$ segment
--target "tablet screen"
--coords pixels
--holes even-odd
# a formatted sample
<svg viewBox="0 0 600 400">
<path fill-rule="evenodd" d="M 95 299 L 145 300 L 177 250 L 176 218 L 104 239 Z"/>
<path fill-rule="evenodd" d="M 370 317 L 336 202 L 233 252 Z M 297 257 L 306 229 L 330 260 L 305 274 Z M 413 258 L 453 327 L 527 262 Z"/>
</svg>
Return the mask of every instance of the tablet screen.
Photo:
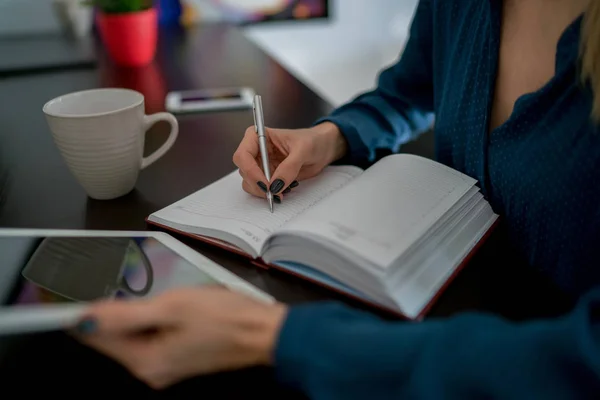
<svg viewBox="0 0 600 400">
<path fill-rule="evenodd" d="M 4 264 L 0 270 L 0 300 L 5 304 L 24 304 L 91 301 L 108 298 L 132 299 L 153 296 L 175 287 L 218 284 L 218 282 L 157 239 L 151 237 L 0 237 L 0 254 L 3 254 Z"/>
</svg>

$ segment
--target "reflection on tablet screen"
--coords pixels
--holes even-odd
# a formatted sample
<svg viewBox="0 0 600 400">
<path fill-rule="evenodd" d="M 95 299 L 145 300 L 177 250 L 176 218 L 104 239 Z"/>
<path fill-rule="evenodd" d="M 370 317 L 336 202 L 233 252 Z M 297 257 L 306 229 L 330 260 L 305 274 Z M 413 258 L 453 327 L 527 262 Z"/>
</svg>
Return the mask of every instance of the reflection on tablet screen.
<svg viewBox="0 0 600 400">
<path fill-rule="evenodd" d="M 219 284 L 216 280 L 154 238 L 140 237 L 131 238 L 115 237 L 45 237 L 31 241 L 24 255 L 12 259 L 21 261 L 13 263 L 14 274 L 11 304 L 51 303 L 69 301 L 91 301 L 103 298 L 138 298 L 157 295 L 175 287 Z M 23 246 L 9 246 L 1 241 L 17 238 L 0 238 L 0 249 L 23 249 Z"/>
</svg>

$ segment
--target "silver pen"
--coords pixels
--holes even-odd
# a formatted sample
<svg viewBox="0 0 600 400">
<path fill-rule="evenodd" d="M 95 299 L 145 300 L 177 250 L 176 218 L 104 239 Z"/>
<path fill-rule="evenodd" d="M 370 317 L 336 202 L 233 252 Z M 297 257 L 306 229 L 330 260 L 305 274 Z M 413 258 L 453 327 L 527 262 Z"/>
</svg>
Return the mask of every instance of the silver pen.
<svg viewBox="0 0 600 400">
<path fill-rule="evenodd" d="M 255 94 L 253 104 L 253 113 L 255 129 L 258 136 L 260 152 L 262 161 L 263 170 L 267 181 L 267 185 L 269 185 L 271 179 L 267 147 L 262 106 L 261 96 Z M 273 211 L 273 196 L 269 189 L 267 189 L 267 197 L 271 214 Z"/>
</svg>

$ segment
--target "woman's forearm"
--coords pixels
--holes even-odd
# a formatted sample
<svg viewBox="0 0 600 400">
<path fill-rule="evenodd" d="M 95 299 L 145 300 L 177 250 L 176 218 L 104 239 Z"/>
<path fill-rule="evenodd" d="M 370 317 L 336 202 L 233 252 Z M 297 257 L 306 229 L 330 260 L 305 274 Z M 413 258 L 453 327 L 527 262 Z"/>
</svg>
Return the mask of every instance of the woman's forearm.
<svg viewBox="0 0 600 400">
<path fill-rule="evenodd" d="M 292 307 L 281 331 L 276 350 L 276 367 L 280 381 L 303 392 L 313 399 L 326 398 L 360 399 L 417 398 L 421 399 L 532 398 L 556 399 L 592 398 L 600 393 L 600 289 L 581 302 L 578 308 L 564 318 L 516 324 L 491 315 L 477 314 L 466 314 L 446 320 L 430 321 L 419 323 L 387 322 L 340 305 L 312 305 Z"/>
</svg>

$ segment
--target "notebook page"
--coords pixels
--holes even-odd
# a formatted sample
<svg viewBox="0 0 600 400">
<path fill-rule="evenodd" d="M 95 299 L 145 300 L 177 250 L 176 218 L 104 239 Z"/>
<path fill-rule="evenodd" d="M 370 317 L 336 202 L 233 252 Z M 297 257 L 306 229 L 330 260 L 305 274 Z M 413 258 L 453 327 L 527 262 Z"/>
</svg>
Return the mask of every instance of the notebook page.
<svg viewBox="0 0 600 400">
<path fill-rule="evenodd" d="M 242 179 L 237 170 L 208 186 L 153 214 L 153 216 L 181 225 L 227 232 L 240 238 L 250 244 L 258 254 L 269 235 L 301 212 L 310 207 L 334 191 L 345 185 L 349 181 L 363 172 L 360 168 L 348 166 L 334 166 L 326 169 L 316 177 L 302 182 L 290 193 L 284 196 L 283 204 L 274 204 L 274 212 L 270 213 L 267 200 L 250 195 L 242 190 Z"/>
<path fill-rule="evenodd" d="M 287 232 L 301 232 L 322 237 L 335 246 L 349 249 L 370 262 L 383 268 L 388 265 L 403 252 L 445 213 L 475 184 L 476 180 L 433 161 L 413 155 L 401 154 L 386 157 L 375 164 L 352 182 L 330 196 L 298 218 L 292 221 L 282 229 Z"/>
</svg>

